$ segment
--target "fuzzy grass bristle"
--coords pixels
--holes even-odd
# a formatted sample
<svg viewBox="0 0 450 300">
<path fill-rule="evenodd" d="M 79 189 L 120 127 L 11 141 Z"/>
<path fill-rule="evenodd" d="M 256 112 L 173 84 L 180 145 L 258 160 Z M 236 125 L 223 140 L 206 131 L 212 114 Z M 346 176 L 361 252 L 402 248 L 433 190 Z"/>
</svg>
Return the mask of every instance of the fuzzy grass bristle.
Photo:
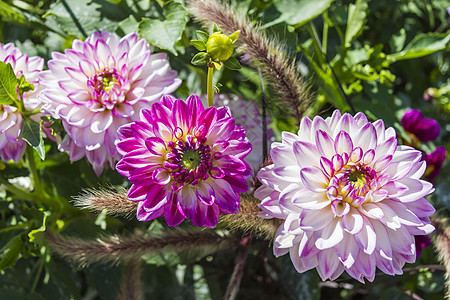
<svg viewBox="0 0 450 300">
<path fill-rule="evenodd" d="M 140 259 L 142 255 L 155 255 L 169 251 L 173 251 L 178 253 L 185 252 L 192 252 L 213 253 L 222 250 L 233 248 L 237 244 L 234 238 L 228 237 L 223 237 L 211 230 L 187 229 L 173 229 L 151 236 L 147 236 L 141 233 L 136 233 L 125 235 L 114 235 L 101 237 L 94 240 L 75 237 L 69 237 L 54 233 L 46 232 L 46 238 L 52 250 L 64 258 L 81 266 L 85 266 L 95 263 L 113 263 L 128 262 L 133 260 Z"/>
<path fill-rule="evenodd" d="M 99 189 L 84 189 L 82 194 L 74 197 L 72 202 L 75 206 L 95 212 L 99 213 L 105 210 L 108 215 L 117 216 L 130 217 L 136 213 L 138 202 L 130 201 L 127 197 L 127 191 L 124 187 L 114 188 L 105 188 L 103 187 Z"/>
<path fill-rule="evenodd" d="M 292 109 L 294 117 L 299 121 L 310 100 L 309 88 L 302 78 L 297 69 L 295 60 L 288 57 L 286 49 L 282 42 L 274 38 L 269 38 L 259 26 L 254 24 L 244 15 L 238 12 L 229 5 L 220 2 L 216 0 L 187 0 L 186 5 L 188 10 L 194 17 L 198 21 L 206 26 L 214 22 L 226 32 L 233 32 L 240 30 L 240 35 L 238 41 L 246 46 L 246 51 L 252 61 L 258 64 L 275 91 L 279 92 L 280 98 L 280 102 L 284 102 Z"/>
</svg>

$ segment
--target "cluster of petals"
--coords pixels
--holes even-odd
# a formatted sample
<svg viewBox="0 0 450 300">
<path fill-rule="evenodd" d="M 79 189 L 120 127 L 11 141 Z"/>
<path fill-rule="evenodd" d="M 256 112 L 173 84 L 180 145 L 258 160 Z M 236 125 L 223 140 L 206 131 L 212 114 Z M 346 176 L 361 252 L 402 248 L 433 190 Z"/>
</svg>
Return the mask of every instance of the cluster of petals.
<svg viewBox="0 0 450 300">
<path fill-rule="evenodd" d="M 51 114 L 54 118 L 61 119 L 67 133 L 60 146 L 61 150 L 69 151 L 71 161 L 78 160 L 85 156 L 92 165 L 97 174 L 101 173 L 104 167 L 114 167 L 114 162 L 121 157 L 115 147 L 115 143 L 118 139 L 117 131 L 120 126 L 138 119 L 140 110 L 145 107 L 149 107 L 163 95 L 173 92 L 180 84 L 176 71 L 171 70 L 165 53 L 151 54 L 147 42 L 143 39 L 139 39 L 135 32 L 120 38 L 115 34 L 104 31 L 95 33 L 83 41 L 75 39 L 71 49 L 66 49 L 64 54 L 56 52 L 52 53 L 52 58 L 48 63 L 49 70 L 42 72 L 39 76 L 40 81 L 45 88 L 40 95 L 44 104 L 42 109 Z"/>
<path fill-rule="evenodd" d="M 32 111 L 39 109 L 40 105 L 37 95 L 39 89 L 38 74 L 43 68 L 44 64 L 43 58 L 37 56 L 29 57 L 11 43 L 4 45 L 0 44 L 0 61 L 10 64 L 17 78 L 19 78 L 23 75 L 26 81 L 34 85 L 34 90 L 24 93 L 24 105 L 27 110 Z M 16 164 L 22 157 L 26 148 L 26 141 L 19 139 L 23 117 L 17 108 L 14 106 L 0 104 L 0 156 L 2 160 L 6 162 L 12 159 Z"/>
<path fill-rule="evenodd" d="M 354 278 L 363 282 L 365 278 L 370 281 L 374 279 L 376 268 L 389 275 L 402 274 L 402 268 L 406 262 L 412 263 L 416 260 L 415 235 L 429 235 L 434 229 L 428 217 L 436 211 L 424 197 L 433 191 L 432 184 L 420 179 L 426 168 L 426 161 L 421 161 L 422 153 L 410 147 L 397 145 L 396 133 L 393 128 L 386 128 L 382 120 L 371 123 L 362 112 L 355 115 L 343 114 L 336 110 L 331 117 L 324 119 L 317 115 L 313 120 L 303 117 L 298 134 L 283 132 L 281 143 L 272 143 L 271 155 L 273 164 L 261 169 L 257 176 L 263 185 L 255 191 L 255 196 L 262 201 L 259 205 L 262 210 L 260 218 L 279 218 L 284 220 L 277 232 L 274 243 L 274 255 L 279 256 L 288 253 L 298 273 L 316 268 L 322 280 L 334 280 L 345 271 Z"/>
<path fill-rule="evenodd" d="M 116 166 L 117 171 L 128 178 L 132 184 L 128 194 L 129 200 L 138 201 L 137 219 L 141 221 L 147 221 L 163 216 L 169 226 L 176 226 L 188 217 L 197 226 L 215 227 L 218 222 L 220 213 L 233 214 L 239 210 L 240 202 L 240 194 L 248 189 L 246 178 L 251 175 L 251 169 L 244 159 L 252 149 L 245 136 L 245 129 L 236 125 L 228 107 L 210 107 L 205 109 L 199 97 L 192 95 L 185 102 L 166 95 L 149 109 L 143 109 L 140 113 L 140 120 L 123 126 L 119 130 L 120 140 L 117 144 L 117 149 L 123 156 Z"/>
<path fill-rule="evenodd" d="M 440 132 L 440 128 L 439 123 L 435 120 L 426 118 L 421 111 L 413 109 L 408 109 L 405 113 L 401 120 L 401 124 L 407 132 L 414 134 L 419 140 L 423 142 L 427 142 L 435 140 L 439 136 Z"/>
<path fill-rule="evenodd" d="M 263 135 L 262 117 L 258 106 L 255 101 L 247 101 L 236 95 L 218 94 L 214 94 L 214 106 L 226 106 L 230 109 L 236 124 L 245 128 L 247 137 L 249 141 L 253 146 L 252 150 L 245 160 L 253 170 L 259 170 L 263 162 L 263 155 L 262 151 L 264 142 Z M 273 137 L 273 131 L 269 129 L 267 131 L 267 140 L 270 141 Z M 206 104 L 207 98 L 205 94 L 202 98 L 202 102 Z M 270 118 L 266 117 L 266 124 L 270 125 Z"/>
<path fill-rule="evenodd" d="M 425 173 L 425 178 L 430 181 L 433 181 L 439 174 L 446 158 L 446 148 L 442 146 L 438 146 L 434 151 L 429 154 L 424 155 L 423 159 L 426 161 L 427 165 L 427 169 Z"/>
</svg>

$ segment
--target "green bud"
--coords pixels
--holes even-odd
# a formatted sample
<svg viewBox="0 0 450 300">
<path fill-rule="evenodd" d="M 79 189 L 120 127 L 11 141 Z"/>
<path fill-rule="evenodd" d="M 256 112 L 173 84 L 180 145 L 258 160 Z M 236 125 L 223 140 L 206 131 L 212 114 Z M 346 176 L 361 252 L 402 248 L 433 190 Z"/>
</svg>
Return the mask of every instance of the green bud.
<svg viewBox="0 0 450 300">
<path fill-rule="evenodd" d="M 220 61 L 222 62 L 228 60 L 231 56 L 234 50 L 233 41 L 226 35 L 218 32 L 214 32 L 209 38 L 206 44 L 206 49 L 208 53 L 212 60 L 216 61 Z"/>
</svg>

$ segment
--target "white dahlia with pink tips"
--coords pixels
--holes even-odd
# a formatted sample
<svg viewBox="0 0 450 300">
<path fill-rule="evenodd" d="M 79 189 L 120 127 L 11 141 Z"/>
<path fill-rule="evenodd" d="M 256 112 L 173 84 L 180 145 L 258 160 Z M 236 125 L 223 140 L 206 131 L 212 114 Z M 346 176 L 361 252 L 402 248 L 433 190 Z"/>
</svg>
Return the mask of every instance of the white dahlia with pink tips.
<svg viewBox="0 0 450 300">
<path fill-rule="evenodd" d="M 56 52 L 52 53 L 52 59 L 48 63 L 49 70 L 41 73 L 40 80 L 46 88 L 41 94 L 41 98 L 45 103 L 43 110 L 51 113 L 54 118 L 61 119 L 67 134 L 59 147 L 69 152 L 71 161 L 78 160 L 85 156 L 93 166 L 96 173 L 100 174 L 105 166 L 113 167 L 116 160 L 120 159 L 120 154 L 116 151 L 115 143 L 118 139 L 117 131 L 120 126 L 139 119 L 139 111 L 144 107 L 148 108 L 163 96 L 176 90 L 182 81 L 177 78 L 177 72 L 170 69 L 166 53 L 151 54 L 147 41 L 138 38 L 137 34 L 133 33 L 120 38 L 115 34 L 104 31 L 94 33 L 84 41 L 74 40 L 72 49 L 67 49 L 64 54 Z"/>
<path fill-rule="evenodd" d="M 38 73 L 42 71 L 44 64 L 44 59 L 37 56 L 29 57 L 11 43 L 4 45 L 0 44 L 0 61 L 10 64 L 17 78 L 24 76 L 26 81 L 34 85 L 34 90 L 23 93 L 24 106 L 26 110 L 31 111 L 39 109 L 41 104 L 37 97 L 38 89 L 39 91 Z M 12 160 L 16 163 L 22 158 L 26 148 L 26 142 L 20 138 L 21 128 L 23 118 L 21 113 L 16 106 L 0 105 L 0 156 L 2 160 L 6 162 Z M 40 121 L 39 117 L 35 115 L 34 118 L 36 121 Z"/>
<path fill-rule="evenodd" d="M 272 164 L 260 170 L 258 177 L 263 185 L 256 190 L 255 196 L 261 200 L 261 218 L 279 218 L 284 220 L 276 234 L 274 244 L 274 255 L 279 256 L 289 253 L 296 270 L 301 273 L 315 267 L 323 280 L 334 280 L 345 271 L 357 280 L 364 282 L 364 278 L 373 281 L 377 269 L 389 275 L 402 274 L 402 268 L 406 262 L 412 263 L 416 260 L 415 235 L 427 235 L 434 230 L 428 217 L 436 211 L 424 197 L 434 191 L 432 184 L 420 179 L 426 168 L 426 161 L 421 161 L 422 153 L 408 146 L 398 146 L 394 128 L 385 128 L 382 119 L 370 124 L 364 114 L 358 113 L 354 117 L 347 113 L 343 115 L 336 110 L 331 117 L 324 119 L 318 116 L 311 120 L 307 117 L 302 120 L 298 134 L 283 132 L 282 143 L 273 143 L 271 151 Z"/>
</svg>

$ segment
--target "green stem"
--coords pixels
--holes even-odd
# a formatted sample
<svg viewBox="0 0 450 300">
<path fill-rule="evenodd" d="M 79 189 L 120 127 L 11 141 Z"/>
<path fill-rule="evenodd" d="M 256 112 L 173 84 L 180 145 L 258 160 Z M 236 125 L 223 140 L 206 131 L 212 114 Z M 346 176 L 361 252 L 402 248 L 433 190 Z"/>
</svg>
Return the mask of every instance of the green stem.
<svg viewBox="0 0 450 300">
<path fill-rule="evenodd" d="M 38 262 L 39 266 L 35 277 L 31 288 L 30 294 L 32 294 L 35 290 L 39 281 L 40 276 L 41 276 L 44 265 L 46 258 L 47 254 L 47 250 L 46 248 L 45 252 L 40 258 Z"/>
<path fill-rule="evenodd" d="M 213 86 L 213 76 L 214 66 L 212 67 L 208 66 L 208 70 L 207 87 L 207 91 L 208 105 L 209 107 L 213 106 L 213 97 L 214 93 Z"/>
<path fill-rule="evenodd" d="M 327 49 L 328 35 L 328 31 L 329 27 L 327 22 L 325 20 L 324 23 L 323 28 L 322 45 L 322 51 L 324 54 L 325 56 L 327 53 Z"/>
<path fill-rule="evenodd" d="M 7 181 L 5 180 L 0 180 L 1 184 L 5 186 L 6 190 L 7 190 L 16 196 L 24 200 L 36 201 L 37 200 L 35 196 L 32 194 L 13 185 Z"/>
<path fill-rule="evenodd" d="M 43 187 L 40 180 L 40 177 L 36 168 L 36 165 L 34 157 L 34 150 L 28 145 L 27 144 L 26 154 L 26 158 L 29 170 L 30 170 L 31 176 L 35 189 L 35 193 L 39 196 L 45 196 L 43 192 L 44 192 Z"/>
</svg>

